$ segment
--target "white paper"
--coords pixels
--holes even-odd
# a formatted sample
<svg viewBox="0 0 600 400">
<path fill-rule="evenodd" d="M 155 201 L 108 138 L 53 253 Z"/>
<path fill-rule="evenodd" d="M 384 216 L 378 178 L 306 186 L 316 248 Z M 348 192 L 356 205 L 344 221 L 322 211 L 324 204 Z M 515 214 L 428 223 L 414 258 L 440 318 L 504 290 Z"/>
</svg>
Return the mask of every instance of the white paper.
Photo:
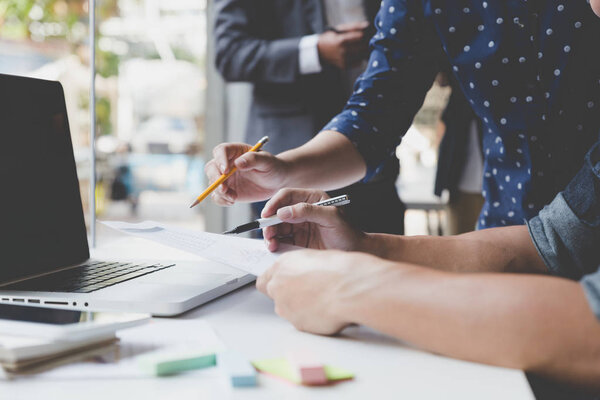
<svg viewBox="0 0 600 400">
<path fill-rule="evenodd" d="M 208 348 L 218 352 L 226 350 L 226 347 L 216 334 L 208 322 L 201 320 L 184 320 L 162 319 L 154 319 L 149 323 L 142 326 L 121 330 L 117 334 L 120 340 L 116 346 L 115 350 L 90 360 L 78 362 L 58 367 L 35 375 L 35 379 L 67 380 L 74 379 L 127 379 L 149 377 L 138 367 L 138 357 L 155 352 L 191 352 Z M 217 374 L 215 367 L 202 370 L 186 372 L 187 373 L 206 375 Z M 32 377 L 25 375 L 15 375 L 13 379 L 26 379 Z"/>
<path fill-rule="evenodd" d="M 283 246 L 281 251 L 273 254 L 267 250 L 263 241 L 258 239 L 250 239 L 210 233 L 175 227 L 170 227 L 154 221 L 146 221 L 139 223 L 131 223 L 112 221 L 100 221 L 105 225 L 127 234 L 147 239 L 197 255 L 213 261 L 224 263 L 249 273 L 259 276 L 271 266 L 281 253 L 299 248 L 292 246 Z"/>
<path fill-rule="evenodd" d="M 10 363 L 20 361 L 27 358 L 48 356 L 67 351 L 74 351 L 78 348 L 92 345 L 101 341 L 107 341 L 115 337 L 114 333 L 109 333 L 97 337 L 74 341 L 55 341 L 51 339 L 12 335 L 0 335 L 0 362 L 5 362 Z"/>
</svg>

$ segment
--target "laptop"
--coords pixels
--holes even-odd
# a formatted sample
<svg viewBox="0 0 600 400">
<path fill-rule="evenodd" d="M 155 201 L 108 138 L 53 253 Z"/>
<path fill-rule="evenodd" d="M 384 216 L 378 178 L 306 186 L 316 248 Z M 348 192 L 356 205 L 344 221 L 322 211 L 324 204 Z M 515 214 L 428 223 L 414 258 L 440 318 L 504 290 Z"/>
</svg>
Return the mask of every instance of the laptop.
<svg viewBox="0 0 600 400">
<path fill-rule="evenodd" d="M 95 260 L 90 257 L 78 179 L 62 86 L 57 82 L 0 74 L 0 304 L 9 304 L 83 310 L 103 310 L 150 313 L 157 316 L 177 315 L 251 282 L 255 277 L 232 267 L 213 261 L 167 263 Z"/>
</svg>

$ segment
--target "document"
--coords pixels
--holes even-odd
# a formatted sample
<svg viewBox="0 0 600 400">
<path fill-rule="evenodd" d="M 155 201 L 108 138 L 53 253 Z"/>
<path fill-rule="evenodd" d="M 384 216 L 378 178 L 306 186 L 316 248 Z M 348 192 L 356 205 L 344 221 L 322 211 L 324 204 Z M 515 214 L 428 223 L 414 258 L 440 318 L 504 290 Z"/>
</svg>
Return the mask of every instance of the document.
<svg viewBox="0 0 600 400">
<path fill-rule="evenodd" d="M 261 274 L 269 268 L 282 253 L 300 248 L 290 245 L 282 246 L 281 250 L 276 253 L 269 252 L 262 240 L 242 238 L 197 231 L 183 228 L 169 226 L 153 221 L 146 221 L 139 223 L 129 223 L 113 221 L 100 221 L 105 225 L 127 234 L 147 239 L 203 257 L 210 260 L 223 263 L 257 276 Z"/>
</svg>

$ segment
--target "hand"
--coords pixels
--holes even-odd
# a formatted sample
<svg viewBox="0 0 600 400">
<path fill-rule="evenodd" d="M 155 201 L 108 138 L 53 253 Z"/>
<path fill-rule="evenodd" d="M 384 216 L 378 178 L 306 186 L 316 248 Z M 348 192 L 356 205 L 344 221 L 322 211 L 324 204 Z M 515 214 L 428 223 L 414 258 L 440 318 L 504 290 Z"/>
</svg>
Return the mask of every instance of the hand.
<svg viewBox="0 0 600 400">
<path fill-rule="evenodd" d="M 212 198 L 218 205 L 231 205 L 238 201 L 260 201 L 270 198 L 277 190 L 285 185 L 285 179 L 287 172 L 287 164 L 275 156 L 267 152 L 247 152 L 252 146 L 239 143 L 227 143 L 216 146 L 213 150 L 213 158 L 205 165 L 205 171 L 210 184 L 219 178 L 223 173 L 227 173 L 235 166 L 238 170 L 212 193 Z"/>
<path fill-rule="evenodd" d="M 361 293 L 377 289 L 364 284 L 379 274 L 377 258 L 366 254 L 334 251 L 300 250 L 281 255 L 274 265 L 257 279 L 256 288 L 273 299 L 275 303 L 275 313 L 288 320 L 299 330 L 323 335 L 336 334 L 352 322 L 349 315 L 343 315 L 342 309 L 353 309 L 346 304 L 354 300 L 359 300 Z"/>
<path fill-rule="evenodd" d="M 366 234 L 359 230 L 352 227 L 343 217 L 340 209 L 333 206 L 316 206 L 309 204 L 330 198 L 326 192 L 317 190 L 293 189 L 283 189 L 270 199 L 262 211 L 262 217 L 269 217 L 276 214 L 284 223 L 262 229 L 269 251 L 277 251 L 280 243 L 286 243 L 308 248 L 319 249 L 358 250 L 361 242 L 366 238 Z"/>
<path fill-rule="evenodd" d="M 320 35 L 317 46 L 320 58 L 326 62 L 339 68 L 344 69 L 355 64 L 367 56 L 368 44 L 365 35 L 365 30 L 368 26 L 367 22 L 356 23 L 338 26 L 336 28 L 340 33 L 332 31 L 326 31 Z"/>
</svg>

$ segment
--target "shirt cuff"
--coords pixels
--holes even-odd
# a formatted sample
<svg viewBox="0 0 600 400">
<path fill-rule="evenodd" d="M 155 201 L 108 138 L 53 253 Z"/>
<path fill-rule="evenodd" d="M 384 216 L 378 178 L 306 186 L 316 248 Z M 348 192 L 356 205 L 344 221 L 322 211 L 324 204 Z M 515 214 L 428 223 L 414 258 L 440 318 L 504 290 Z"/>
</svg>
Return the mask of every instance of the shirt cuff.
<svg viewBox="0 0 600 400">
<path fill-rule="evenodd" d="M 384 135 L 380 134 L 378 128 L 359 116 L 359 112 L 347 106 L 345 110 L 330 121 L 321 131 L 329 130 L 338 132 L 346 136 L 357 149 L 365 161 L 367 169 L 365 177 L 360 182 L 367 183 L 371 181 L 382 172 L 386 161 L 395 156 L 397 144 L 392 142 Z"/>
<path fill-rule="evenodd" d="M 596 273 L 585 276 L 580 282 L 584 290 L 584 292 L 592 310 L 598 320 L 600 320 L 600 271 L 597 271 Z"/>
<path fill-rule="evenodd" d="M 564 199 L 563 194 L 559 193 L 549 206 L 544 207 L 537 216 L 527 222 L 530 235 L 536 248 L 549 270 L 551 274 L 575 280 L 579 280 L 588 272 L 586 266 L 587 253 L 585 249 L 591 247 L 589 241 L 594 239 L 593 231 L 579 219 Z"/>
<path fill-rule="evenodd" d="M 323 70 L 319 59 L 318 47 L 317 46 L 319 38 L 319 33 L 302 37 L 299 43 L 299 70 L 302 75 L 319 73 Z"/>
</svg>

